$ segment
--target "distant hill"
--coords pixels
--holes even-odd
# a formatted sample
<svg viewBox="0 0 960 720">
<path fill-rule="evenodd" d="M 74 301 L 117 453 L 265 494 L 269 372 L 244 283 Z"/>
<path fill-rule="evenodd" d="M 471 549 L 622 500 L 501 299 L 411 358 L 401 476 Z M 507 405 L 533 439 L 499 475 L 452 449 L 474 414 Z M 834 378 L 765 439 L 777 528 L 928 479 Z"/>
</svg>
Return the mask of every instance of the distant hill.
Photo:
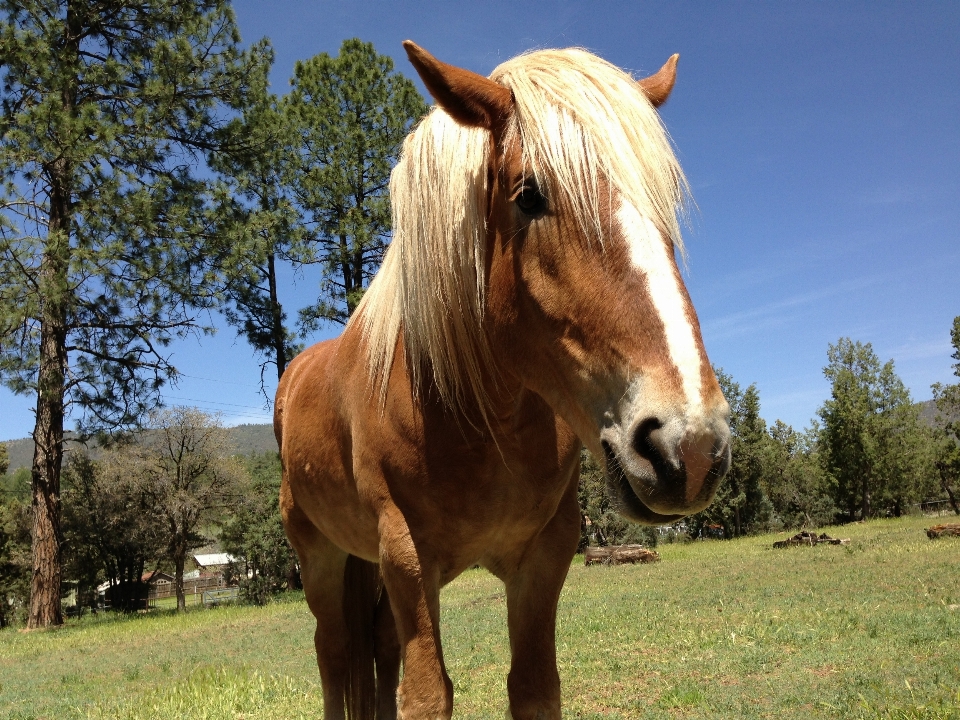
<svg viewBox="0 0 960 720">
<path fill-rule="evenodd" d="M 920 414 L 921 420 L 931 426 L 935 424 L 938 413 L 934 399 L 918 403 L 920 407 Z"/>
<path fill-rule="evenodd" d="M 252 453 L 277 452 L 278 448 L 272 424 L 242 424 L 227 429 L 231 439 L 238 454 L 248 455 Z"/>
<path fill-rule="evenodd" d="M 931 426 L 935 426 L 937 423 L 938 412 L 935 401 L 931 399 L 932 400 L 923 401 L 919 403 L 921 409 L 920 414 L 921 420 Z"/>
<path fill-rule="evenodd" d="M 244 424 L 226 429 L 229 437 L 237 454 L 248 455 L 252 453 L 277 452 L 278 448 L 275 438 L 272 424 Z M 21 467 L 31 467 L 35 445 L 30 437 L 22 439 L 3 441 L 7 447 L 10 459 L 9 473 Z M 67 450 L 76 447 L 80 447 L 79 443 L 67 439 Z M 90 449 L 91 455 L 96 456 L 97 450 L 93 445 Z"/>
</svg>

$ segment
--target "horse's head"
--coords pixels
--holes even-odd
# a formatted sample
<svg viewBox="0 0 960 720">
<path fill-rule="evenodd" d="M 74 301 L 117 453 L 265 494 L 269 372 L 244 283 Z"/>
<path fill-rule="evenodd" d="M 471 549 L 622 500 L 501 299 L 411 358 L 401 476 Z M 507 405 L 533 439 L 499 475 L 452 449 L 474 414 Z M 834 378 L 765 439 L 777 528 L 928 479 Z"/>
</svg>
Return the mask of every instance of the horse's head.
<svg viewBox="0 0 960 720">
<path fill-rule="evenodd" d="M 481 195 L 461 202 L 477 204 L 486 215 L 485 235 L 471 260 L 478 269 L 483 322 L 499 367 L 542 396 L 596 456 L 604 458 L 610 484 L 625 515 L 644 522 L 665 522 L 706 507 L 729 464 L 728 408 L 704 350 L 697 317 L 678 271 L 674 248 L 680 243 L 677 215 L 686 185 L 654 107 L 666 100 L 675 79 L 676 55 L 655 75 L 639 82 L 584 51 L 546 51 L 520 57 L 501 65 L 489 79 L 440 62 L 409 41 L 407 54 L 441 108 L 461 126 L 486 131 L 480 149 L 486 159 Z"/>
</svg>

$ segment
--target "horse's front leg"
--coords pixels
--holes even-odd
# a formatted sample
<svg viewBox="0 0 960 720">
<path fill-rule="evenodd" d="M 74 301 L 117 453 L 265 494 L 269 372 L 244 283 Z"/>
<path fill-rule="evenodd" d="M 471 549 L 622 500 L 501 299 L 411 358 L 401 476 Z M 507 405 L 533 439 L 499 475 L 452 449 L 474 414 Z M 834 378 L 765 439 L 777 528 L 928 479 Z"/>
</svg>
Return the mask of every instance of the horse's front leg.
<svg viewBox="0 0 960 720">
<path fill-rule="evenodd" d="M 380 562 L 382 575 L 390 600 L 403 660 L 403 678 L 397 691 L 398 719 L 403 720 L 450 720 L 452 713 L 453 687 L 444 667 L 440 638 L 439 571 L 436 565 L 420 555 L 401 512 L 393 507 L 382 512 L 380 520 Z"/>
<path fill-rule="evenodd" d="M 580 514 L 576 493 L 576 482 L 571 482 L 553 518 L 527 547 L 517 563 L 503 577 L 506 587 L 509 632 L 512 658 L 507 683 L 511 720 L 561 720 L 560 683 L 556 659 L 556 615 L 559 596 L 578 543 L 580 530 Z"/>
</svg>

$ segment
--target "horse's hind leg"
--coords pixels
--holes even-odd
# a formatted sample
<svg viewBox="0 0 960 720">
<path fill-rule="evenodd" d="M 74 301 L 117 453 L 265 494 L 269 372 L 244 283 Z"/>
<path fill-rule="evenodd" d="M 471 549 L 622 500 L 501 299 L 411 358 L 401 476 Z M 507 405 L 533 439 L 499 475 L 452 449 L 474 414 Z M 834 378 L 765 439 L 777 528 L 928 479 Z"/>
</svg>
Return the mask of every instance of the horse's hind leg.
<svg viewBox="0 0 960 720">
<path fill-rule="evenodd" d="M 398 687 L 401 661 L 399 640 L 388 594 L 385 590 L 381 595 L 376 610 L 374 635 L 377 683 L 377 720 L 396 720 L 397 714 L 396 692 Z"/>
<path fill-rule="evenodd" d="M 343 610 L 344 580 L 347 554 L 332 544 L 306 517 L 296 506 L 291 503 L 283 507 L 284 523 L 287 534 L 299 557 L 301 566 L 301 577 L 307 602 L 317 622 L 315 645 L 324 698 L 324 720 L 344 720 L 350 656 L 350 640 Z"/>
</svg>

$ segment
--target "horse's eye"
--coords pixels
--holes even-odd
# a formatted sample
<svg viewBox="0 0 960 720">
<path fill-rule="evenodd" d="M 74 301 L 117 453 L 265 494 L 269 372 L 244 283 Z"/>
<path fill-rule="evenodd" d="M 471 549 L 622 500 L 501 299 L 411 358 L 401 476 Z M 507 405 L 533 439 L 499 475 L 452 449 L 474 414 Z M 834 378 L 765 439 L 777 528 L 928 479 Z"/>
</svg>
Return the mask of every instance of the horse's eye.
<svg viewBox="0 0 960 720">
<path fill-rule="evenodd" d="M 537 216 L 543 214 L 546 209 L 546 200 L 537 185 L 529 181 L 527 181 L 516 197 L 515 202 L 520 211 L 529 216 Z"/>
</svg>

